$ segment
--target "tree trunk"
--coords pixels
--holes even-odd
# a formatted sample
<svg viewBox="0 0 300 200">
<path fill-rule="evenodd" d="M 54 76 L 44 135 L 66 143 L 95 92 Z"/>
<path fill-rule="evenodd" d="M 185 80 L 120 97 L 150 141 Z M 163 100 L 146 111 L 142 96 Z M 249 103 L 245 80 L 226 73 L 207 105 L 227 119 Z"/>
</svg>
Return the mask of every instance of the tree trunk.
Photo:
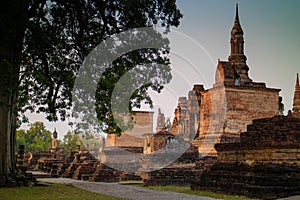
<svg viewBox="0 0 300 200">
<path fill-rule="evenodd" d="M 5 1 L 1 3 L 0 12 L 1 13 L 0 20 L 0 64 L 0 187 L 12 183 L 16 177 L 17 172 L 16 167 L 15 151 L 16 139 L 16 130 L 17 108 L 17 98 L 19 83 L 19 73 L 23 42 L 25 32 L 27 17 L 26 15 L 27 11 L 27 5 L 23 2 L 29 3 L 26 1 L 13 0 L 9 1 Z"/>
<path fill-rule="evenodd" d="M 15 129 L 16 115 L 14 110 L 14 106 L 15 98 L 13 94 L 8 95 L 1 95 L 0 98 L 0 187 L 5 185 L 13 180 L 16 174 L 15 145 L 15 136 L 16 138 Z"/>
<path fill-rule="evenodd" d="M 17 97 L 19 77 L 19 62 L 17 62 L 19 56 L 16 56 L 21 54 L 20 50 L 18 54 L 14 53 L 10 55 L 11 57 L 9 58 L 0 53 L 0 186 L 6 185 L 12 182 L 16 175 L 16 161 L 15 156 L 16 134 L 17 108 Z M 6 54 L 9 55 L 9 53 Z"/>
</svg>

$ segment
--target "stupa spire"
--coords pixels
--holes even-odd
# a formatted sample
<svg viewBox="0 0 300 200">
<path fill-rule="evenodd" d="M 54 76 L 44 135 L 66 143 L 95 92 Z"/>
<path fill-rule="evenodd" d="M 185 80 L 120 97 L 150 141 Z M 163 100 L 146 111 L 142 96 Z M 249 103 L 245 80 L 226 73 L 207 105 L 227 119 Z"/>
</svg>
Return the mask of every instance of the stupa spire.
<svg viewBox="0 0 300 200">
<path fill-rule="evenodd" d="M 297 72 L 296 81 L 295 89 L 294 93 L 293 106 L 293 113 L 295 113 L 300 114 L 300 91 L 299 80 L 299 76 Z"/>
<path fill-rule="evenodd" d="M 239 18 L 238 9 L 238 2 L 236 5 L 236 12 L 235 21 L 239 22 Z"/>
<path fill-rule="evenodd" d="M 238 64 L 241 63 L 245 64 L 247 59 L 245 55 L 244 54 L 244 39 L 243 35 L 244 33 L 240 24 L 239 17 L 238 3 L 237 5 L 236 3 L 236 12 L 235 19 L 233 27 L 231 31 L 231 37 L 230 41 L 231 45 L 231 53 L 228 59 L 229 61 L 230 62 Z"/>
<path fill-rule="evenodd" d="M 296 81 L 295 90 L 299 90 L 299 74 L 297 73 Z"/>
</svg>

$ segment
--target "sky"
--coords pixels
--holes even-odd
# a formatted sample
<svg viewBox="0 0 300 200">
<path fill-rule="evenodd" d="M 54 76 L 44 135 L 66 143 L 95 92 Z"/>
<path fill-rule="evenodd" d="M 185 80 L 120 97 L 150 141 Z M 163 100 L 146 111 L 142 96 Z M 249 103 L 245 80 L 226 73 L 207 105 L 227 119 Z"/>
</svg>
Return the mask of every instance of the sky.
<svg viewBox="0 0 300 200">
<path fill-rule="evenodd" d="M 268 87 L 281 89 L 280 95 L 283 97 L 283 102 L 285 106 L 285 113 L 292 108 L 293 95 L 295 85 L 296 73 L 300 73 L 300 5 L 300 1 L 296 0 L 288 0 L 284 1 L 280 0 L 241 0 L 237 1 L 229 0 L 177 0 L 177 4 L 184 16 L 179 27 L 172 31 L 170 35 L 171 47 L 171 63 L 173 78 L 170 84 L 166 85 L 164 91 L 159 95 L 151 93 L 154 101 L 154 110 L 160 107 L 167 117 L 173 118 L 173 113 L 176 106 L 178 97 L 183 96 L 187 96 L 189 90 L 191 90 L 194 84 L 203 84 L 206 90 L 213 86 L 216 68 L 218 60 L 227 60 L 230 52 L 230 33 L 235 17 L 235 6 L 237 2 L 239 6 L 239 19 L 244 32 L 244 37 L 245 43 L 244 48 L 249 70 L 249 77 L 256 82 L 265 82 Z M 62 138 L 63 134 L 73 129 L 67 125 L 69 121 L 63 122 L 51 123 L 44 121 L 44 116 L 40 115 L 30 115 L 30 122 L 39 121 L 43 121 L 51 132 L 56 128 L 59 134 L 59 138 Z M 23 125 L 22 128 L 26 127 L 28 125 Z"/>
</svg>

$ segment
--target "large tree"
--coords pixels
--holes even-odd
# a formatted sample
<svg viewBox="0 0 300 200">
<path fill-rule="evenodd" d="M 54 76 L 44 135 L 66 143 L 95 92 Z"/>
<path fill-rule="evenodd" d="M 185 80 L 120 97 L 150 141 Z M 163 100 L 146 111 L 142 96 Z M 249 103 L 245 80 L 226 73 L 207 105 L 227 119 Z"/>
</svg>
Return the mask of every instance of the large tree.
<svg viewBox="0 0 300 200">
<path fill-rule="evenodd" d="M 14 180 L 16 173 L 14 156 L 16 137 L 16 129 L 18 113 L 28 110 L 46 113 L 49 120 L 65 119 L 67 111 L 71 107 L 72 89 L 76 75 L 80 65 L 91 50 L 98 44 L 102 42 L 110 35 L 139 27 L 148 27 L 159 25 L 167 29 L 171 26 L 178 26 L 182 16 L 176 5 L 174 0 L 48 0 L 10 0 L 1 2 L 0 13 L 0 187 Z M 132 63 L 148 63 L 156 61 L 168 64 L 166 57 L 167 51 L 153 50 L 143 50 L 126 55 L 121 59 L 116 60 L 105 73 L 105 78 L 112 78 L 112 86 L 133 64 Z M 135 92 L 130 103 L 130 110 L 134 106 L 139 106 L 139 102 L 143 99 L 149 100 L 146 88 L 151 87 L 159 92 L 164 84 L 170 80 L 170 68 L 157 73 L 162 80 L 143 87 Z M 118 133 L 114 123 L 111 123 L 110 105 L 106 103 L 98 103 L 98 118 L 102 120 L 107 127 L 113 127 L 114 132 Z M 101 87 L 105 88 L 105 94 L 111 94 L 112 89 L 111 85 L 105 86 L 102 80 L 97 89 L 101 94 Z M 110 100 L 102 97 L 97 99 L 104 102 Z"/>
</svg>

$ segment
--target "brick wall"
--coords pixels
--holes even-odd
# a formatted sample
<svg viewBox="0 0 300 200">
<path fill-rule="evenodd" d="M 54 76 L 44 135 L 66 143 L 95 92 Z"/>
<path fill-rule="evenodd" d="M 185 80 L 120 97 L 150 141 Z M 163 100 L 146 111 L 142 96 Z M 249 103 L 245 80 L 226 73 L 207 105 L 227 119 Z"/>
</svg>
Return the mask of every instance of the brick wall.
<svg viewBox="0 0 300 200">
<path fill-rule="evenodd" d="M 141 111 L 135 111 L 133 117 L 134 124 L 134 128 L 131 130 L 126 131 L 120 136 L 112 135 L 108 135 L 107 138 L 106 146 L 113 146 L 134 147 L 144 147 L 144 140 L 143 135 L 148 133 L 152 133 L 153 131 L 153 112 Z"/>
<path fill-rule="evenodd" d="M 202 174 L 199 181 L 192 182 L 191 187 L 196 190 L 209 190 L 232 194 L 238 194 L 266 199 L 272 199 L 296 195 L 300 194 L 300 127 L 300 118 L 294 118 L 291 116 L 277 116 L 270 118 L 260 119 L 254 120 L 252 124 L 247 126 L 247 132 L 241 133 L 240 142 L 230 143 L 220 143 L 215 145 L 218 155 L 217 162 L 207 171 Z"/>
<path fill-rule="evenodd" d="M 199 147 L 199 152 L 204 155 L 211 154 L 215 156 L 216 152 L 213 146 L 217 143 L 227 143 L 234 142 L 239 140 L 240 133 L 246 131 L 247 125 L 251 123 L 253 119 L 272 117 L 279 114 L 279 91 L 281 90 L 261 87 L 249 86 L 243 86 L 229 87 L 219 86 L 202 92 L 202 97 L 200 113 L 200 136 L 193 143 L 194 145 Z"/>
</svg>

